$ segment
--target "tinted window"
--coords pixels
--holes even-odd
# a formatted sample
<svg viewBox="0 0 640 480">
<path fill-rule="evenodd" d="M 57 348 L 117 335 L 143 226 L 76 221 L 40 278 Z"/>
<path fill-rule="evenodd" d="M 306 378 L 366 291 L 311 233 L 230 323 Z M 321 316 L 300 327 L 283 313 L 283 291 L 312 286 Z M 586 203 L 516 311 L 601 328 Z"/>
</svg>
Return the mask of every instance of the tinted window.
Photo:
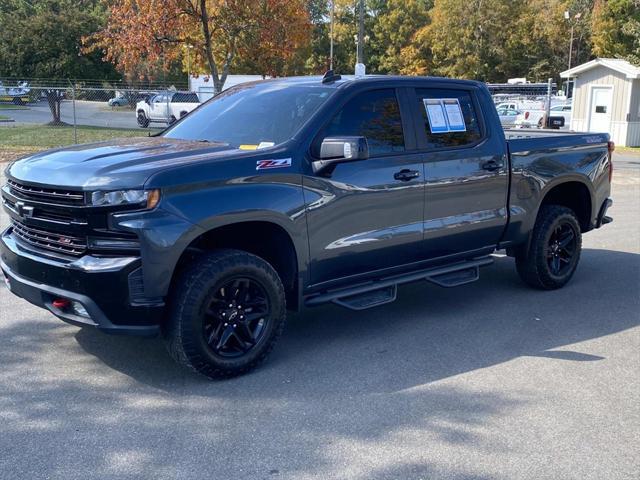
<svg viewBox="0 0 640 480">
<path fill-rule="evenodd" d="M 404 140 L 399 107 L 394 89 L 383 89 L 364 92 L 349 100 L 324 129 L 321 138 L 336 136 L 363 136 L 367 138 L 370 155 L 380 155 L 395 152 L 404 151 Z"/>
<path fill-rule="evenodd" d="M 474 143 L 481 139 L 481 132 L 478 118 L 470 92 L 462 90 L 436 89 L 416 89 L 416 93 L 418 98 L 419 107 L 423 120 L 428 143 L 428 149 L 441 148 L 458 146 L 462 146 Z M 459 103 L 466 131 L 438 133 L 432 133 L 423 99 L 457 99 Z"/>
<path fill-rule="evenodd" d="M 172 100 L 173 103 L 199 103 L 199 100 L 197 94 L 193 93 L 182 93 L 178 92 L 173 95 Z"/>
<path fill-rule="evenodd" d="M 290 139 L 331 95 L 336 88 L 317 85 L 299 86 L 282 82 L 263 82 L 265 83 L 242 84 L 224 91 L 194 111 L 182 121 L 167 131 L 164 136 L 177 139 L 216 141 L 247 149 L 276 145 Z"/>
</svg>

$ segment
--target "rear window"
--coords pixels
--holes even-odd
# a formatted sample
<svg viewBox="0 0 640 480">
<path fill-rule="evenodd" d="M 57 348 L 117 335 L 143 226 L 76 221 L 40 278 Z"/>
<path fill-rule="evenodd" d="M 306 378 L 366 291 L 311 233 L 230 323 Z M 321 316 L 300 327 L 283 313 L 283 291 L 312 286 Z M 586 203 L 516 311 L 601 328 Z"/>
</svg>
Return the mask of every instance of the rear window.
<svg viewBox="0 0 640 480">
<path fill-rule="evenodd" d="M 451 89 L 428 89 L 416 89 L 417 99 L 422 117 L 429 149 L 465 146 L 475 143 L 480 140 L 482 136 L 478 117 L 470 91 Z M 442 128 L 439 123 L 435 124 L 436 119 L 432 118 L 434 125 L 431 124 L 427 109 L 429 105 L 434 105 L 440 102 L 445 106 L 453 106 L 454 113 L 457 109 L 461 114 L 462 120 L 454 131 L 446 126 Z M 443 122 L 448 124 L 448 118 Z"/>
<path fill-rule="evenodd" d="M 182 93 L 178 92 L 173 95 L 172 100 L 173 103 L 200 103 L 198 96 L 194 93 Z"/>
</svg>

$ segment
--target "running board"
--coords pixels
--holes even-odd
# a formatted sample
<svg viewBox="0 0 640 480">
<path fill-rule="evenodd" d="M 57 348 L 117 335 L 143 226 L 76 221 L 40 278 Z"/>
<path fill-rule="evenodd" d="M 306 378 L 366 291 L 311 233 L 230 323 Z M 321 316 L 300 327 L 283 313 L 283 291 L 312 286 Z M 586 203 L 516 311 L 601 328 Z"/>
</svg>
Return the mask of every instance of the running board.
<svg viewBox="0 0 640 480">
<path fill-rule="evenodd" d="M 389 277 L 347 288 L 332 290 L 307 298 L 305 302 L 305 306 L 314 306 L 327 303 L 333 303 L 354 310 L 362 310 L 392 302 L 397 298 L 397 285 L 423 280 L 429 281 L 442 287 L 453 287 L 463 285 L 478 280 L 479 276 L 479 268 L 493 263 L 493 257 L 484 257 L 479 259 L 471 260 L 442 267 L 438 267 Z"/>
</svg>

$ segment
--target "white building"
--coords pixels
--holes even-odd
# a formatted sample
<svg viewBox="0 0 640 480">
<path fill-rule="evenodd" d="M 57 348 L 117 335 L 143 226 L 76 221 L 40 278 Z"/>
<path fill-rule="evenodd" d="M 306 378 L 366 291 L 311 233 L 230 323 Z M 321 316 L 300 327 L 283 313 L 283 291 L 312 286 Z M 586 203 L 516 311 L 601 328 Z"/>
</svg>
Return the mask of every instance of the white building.
<svg viewBox="0 0 640 480">
<path fill-rule="evenodd" d="M 189 91 L 198 93 L 200 100 L 204 102 L 213 96 L 214 90 L 213 81 L 210 75 L 201 75 L 194 77 L 192 75 L 189 79 Z M 261 75 L 228 75 L 224 85 L 223 90 L 227 89 L 238 84 L 264 79 Z"/>
<path fill-rule="evenodd" d="M 605 58 L 599 58 L 575 67 L 560 74 L 564 78 L 573 79 L 574 85 L 572 104 L 572 112 L 571 129 L 577 131 L 608 132 L 615 143 L 620 146 L 640 146 L 640 68 L 624 60 Z"/>
</svg>

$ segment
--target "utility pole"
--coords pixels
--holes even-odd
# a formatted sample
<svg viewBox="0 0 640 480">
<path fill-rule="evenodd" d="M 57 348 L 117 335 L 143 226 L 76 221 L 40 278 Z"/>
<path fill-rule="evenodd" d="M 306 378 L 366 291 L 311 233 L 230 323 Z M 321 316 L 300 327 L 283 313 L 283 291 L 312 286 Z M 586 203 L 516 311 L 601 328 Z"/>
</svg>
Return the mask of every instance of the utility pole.
<svg viewBox="0 0 640 480">
<path fill-rule="evenodd" d="M 334 26 L 335 4 L 335 0 L 331 0 L 330 23 L 330 69 L 333 70 L 334 66 L 333 67 L 334 47 Z"/>
<path fill-rule="evenodd" d="M 364 42 L 364 0 L 359 0 L 359 13 L 358 28 L 357 51 L 357 63 L 364 64 L 363 52 Z"/>
</svg>

